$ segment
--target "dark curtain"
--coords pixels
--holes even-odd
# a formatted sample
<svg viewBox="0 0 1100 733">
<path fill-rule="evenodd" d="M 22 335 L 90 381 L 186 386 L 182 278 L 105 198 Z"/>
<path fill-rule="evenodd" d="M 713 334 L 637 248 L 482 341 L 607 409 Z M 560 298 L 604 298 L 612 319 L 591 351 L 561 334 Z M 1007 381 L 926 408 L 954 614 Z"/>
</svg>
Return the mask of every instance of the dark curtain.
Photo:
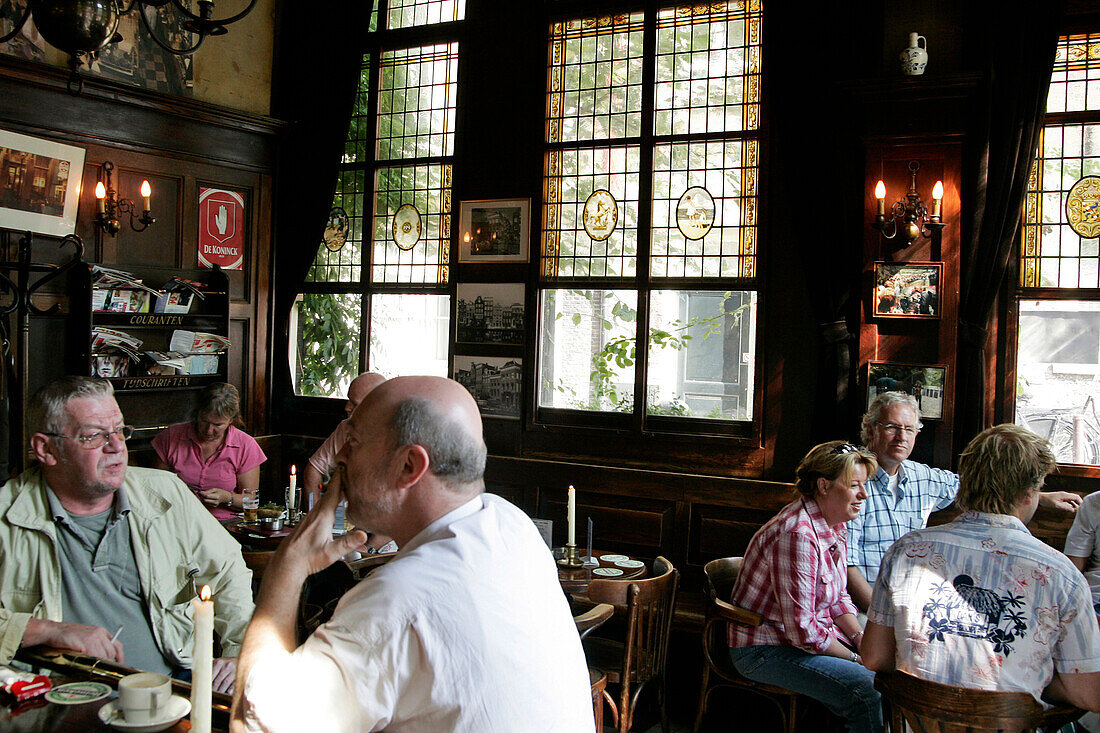
<svg viewBox="0 0 1100 733">
<path fill-rule="evenodd" d="M 274 354 L 286 355 L 289 318 L 295 297 L 315 257 L 331 205 L 348 126 L 360 74 L 364 41 L 374 0 L 312 0 L 308 2 L 277 3 L 276 42 L 272 103 L 273 115 L 290 123 L 279 144 L 273 228 Z M 274 395 L 293 395 L 287 359 L 276 356 L 273 363 Z M 281 400 L 271 403 L 276 417 L 284 412 Z"/>
<path fill-rule="evenodd" d="M 1015 252 L 1025 187 L 1042 123 L 1062 11 L 1062 2 L 1036 3 L 1025 0 L 1011 0 L 986 16 L 988 21 L 987 37 L 995 40 L 988 52 L 982 107 L 976 115 L 979 126 L 973 138 L 979 141 L 972 164 L 971 187 L 964 199 L 964 212 L 970 212 L 969 235 L 962 252 L 955 441 L 958 450 L 985 427 L 986 383 L 986 345 L 995 303 Z"/>
</svg>

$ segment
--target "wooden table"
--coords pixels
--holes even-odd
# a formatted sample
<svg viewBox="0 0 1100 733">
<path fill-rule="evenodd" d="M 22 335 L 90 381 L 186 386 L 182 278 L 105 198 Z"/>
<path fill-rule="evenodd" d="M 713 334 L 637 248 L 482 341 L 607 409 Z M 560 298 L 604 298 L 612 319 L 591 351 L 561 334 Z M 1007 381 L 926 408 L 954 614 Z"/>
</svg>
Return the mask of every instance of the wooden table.
<svg viewBox="0 0 1100 733">
<path fill-rule="evenodd" d="M 46 701 L 42 696 L 19 703 L 0 706 L 0 731 L 25 731 L 39 733 L 97 733 L 118 730 L 102 722 L 98 717 L 99 709 L 116 698 L 116 693 L 96 701 L 74 705 L 63 705 Z M 41 648 L 19 650 L 15 659 L 36 667 L 52 670 L 51 679 L 55 687 L 68 682 L 89 681 L 102 682 L 117 690 L 117 680 L 137 670 L 76 653 L 62 653 Z M 228 717 L 231 701 L 229 696 L 213 692 L 213 707 L 212 730 L 217 731 L 228 731 Z M 190 684 L 173 679 L 172 694 L 184 697 L 190 697 Z M 184 719 L 166 730 L 170 733 L 183 733 L 191 730 L 189 718 Z"/>
<path fill-rule="evenodd" d="M 620 570 L 622 574 L 612 575 L 603 575 L 596 573 L 597 567 L 585 568 L 568 568 L 558 565 L 558 576 L 563 590 L 569 593 L 582 594 L 586 593 L 589 583 L 595 578 L 603 578 L 615 580 L 626 580 L 644 576 L 648 570 L 635 558 L 609 551 L 600 551 L 594 550 L 593 555 L 599 562 L 599 568 Z M 622 563 L 626 566 L 620 566 L 617 562 Z"/>
<path fill-rule="evenodd" d="M 260 550 L 275 550 L 283 539 L 291 533 L 294 528 L 285 526 L 279 530 L 271 532 L 252 528 L 242 519 L 235 519 L 226 521 L 223 525 L 229 533 L 243 545 Z"/>
</svg>

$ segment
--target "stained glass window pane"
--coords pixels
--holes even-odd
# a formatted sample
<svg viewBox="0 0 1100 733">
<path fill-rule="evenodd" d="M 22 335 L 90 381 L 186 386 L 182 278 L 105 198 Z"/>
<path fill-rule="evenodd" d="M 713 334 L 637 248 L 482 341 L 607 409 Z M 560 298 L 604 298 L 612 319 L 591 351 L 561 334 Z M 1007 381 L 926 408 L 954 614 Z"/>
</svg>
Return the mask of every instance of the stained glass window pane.
<svg viewBox="0 0 1100 733">
<path fill-rule="evenodd" d="M 1088 110 L 1100 110 L 1100 34 L 1076 34 L 1059 38 L 1048 95 L 1047 112 L 1053 113 Z"/>
<path fill-rule="evenodd" d="M 388 19 L 387 28 L 392 29 L 427 25 L 460 20 L 464 19 L 465 7 L 465 0 L 388 0 Z"/>
<path fill-rule="evenodd" d="M 553 24 L 551 31 L 551 56 L 548 109 L 547 141 L 553 143 L 638 136 L 640 130 L 642 99 L 642 12 L 621 15 L 571 20 Z"/>
<path fill-rule="evenodd" d="M 653 278 L 698 277 L 710 278 L 751 277 L 755 275 L 757 188 L 757 142 L 753 140 L 700 141 L 656 145 L 654 151 L 651 270 Z M 680 225 L 697 218 L 713 220 L 712 227 L 700 238 L 695 238 L 700 230 Z"/>
<path fill-rule="evenodd" d="M 434 156 L 448 156 L 453 154 L 457 81 L 458 43 L 451 43 L 415 48 L 390 51 L 382 53 L 378 97 L 377 156 L 378 160 Z"/>
<path fill-rule="evenodd" d="M 545 278 L 568 277 L 628 277 L 636 274 L 638 243 L 637 223 L 639 192 L 640 149 L 636 147 L 611 147 L 558 150 L 548 152 L 548 171 L 544 249 L 544 273 Z M 588 197 L 598 190 L 608 190 L 617 202 L 616 225 L 610 236 L 597 242 L 584 228 L 583 211 Z"/>
<path fill-rule="evenodd" d="M 346 164 L 364 162 L 369 161 L 369 152 L 367 144 L 371 127 L 371 121 L 368 115 L 370 88 L 370 55 L 364 55 L 359 80 L 345 144 L 345 151 L 342 162 Z"/>
<path fill-rule="evenodd" d="M 335 252 L 331 251 L 323 245 L 319 247 L 313 264 L 306 276 L 306 282 L 339 282 L 352 283 L 359 282 L 362 263 L 362 248 L 364 229 L 364 216 L 363 207 L 366 176 L 362 170 L 346 170 L 339 173 L 332 206 L 344 209 L 349 219 L 349 232 L 346 242 L 342 248 Z"/>
<path fill-rule="evenodd" d="M 451 165 L 414 165 L 380 168 L 376 171 L 373 246 L 371 262 L 371 282 L 378 283 L 444 284 L 448 281 L 449 240 L 451 208 Z M 415 207 L 421 223 L 421 238 L 408 250 L 399 249 L 393 238 L 394 214 L 405 204 Z"/>
<path fill-rule="evenodd" d="M 759 124 L 761 8 L 759 0 L 739 0 L 662 9 L 658 12 L 654 131 L 659 135 L 708 133 L 757 129 Z"/>
<path fill-rule="evenodd" d="M 541 291 L 540 366 L 539 407 L 631 413 L 634 404 L 635 344 L 637 325 L 637 292 L 632 290 L 579 290 L 556 289 Z"/>
</svg>

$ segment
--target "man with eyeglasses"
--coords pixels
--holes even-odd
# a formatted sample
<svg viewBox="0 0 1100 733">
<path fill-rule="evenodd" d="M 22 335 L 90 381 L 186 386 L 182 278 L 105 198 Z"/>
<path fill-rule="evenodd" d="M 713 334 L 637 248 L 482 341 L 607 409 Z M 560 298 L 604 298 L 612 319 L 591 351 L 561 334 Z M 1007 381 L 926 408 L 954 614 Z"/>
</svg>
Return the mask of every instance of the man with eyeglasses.
<svg viewBox="0 0 1100 733">
<path fill-rule="evenodd" d="M 44 386 L 33 399 L 27 423 L 34 432 L 29 443 L 39 463 L 0 487 L 0 663 L 8 664 L 20 646 L 44 645 L 72 649 L 149 671 L 177 674 L 190 667 L 192 643 L 188 609 L 198 587 L 210 585 L 215 599 L 215 625 L 225 657 L 215 661 L 214 684 L 219 691 L 231 691 L 240 644 L 252 613 L 251 574 L 244 564 L 239 546 L 173 473 L 126 466 L 132 427 L 125 425 L 109 381 L 84 377 L 63 377 Z"/>
<path fill-rule="evenodd" d="M 891 545 L 908 532 L 926 527 L 930 514 L 953 504 L 959 488 L 959 477 L 956 473 L 908 460 L 922 426 L 917 399 L 901 392 L 891 391 L 878 394 L 862 418 L 861 439 L 879 461 L 878 472 L 866 482 L 868 496 L 858 516 L 848 523 L 848 591 L 857 607 L 865 613 L 870 603 L 872 590 L 882 559 Z M 1039 497 L 1040 505 L 1075 512 L 1081 502 L 1081 496 L 1070 492 L 1044 492 Z"/>
</svg>

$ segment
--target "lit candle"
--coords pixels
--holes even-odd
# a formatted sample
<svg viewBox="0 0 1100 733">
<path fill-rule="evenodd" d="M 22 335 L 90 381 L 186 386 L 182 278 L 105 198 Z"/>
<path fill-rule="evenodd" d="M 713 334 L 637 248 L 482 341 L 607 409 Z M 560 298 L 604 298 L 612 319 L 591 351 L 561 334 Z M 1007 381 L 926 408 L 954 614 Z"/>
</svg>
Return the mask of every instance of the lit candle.
<svg viewBox="0 0 1100 733">
<path fill-rule="evenodd" d="M 575 545 L 575 488 L 570 484 L 567 493 L 567 545 Z"/>
<path fill-rule="evenodd" d="M 97 182 L 95 189 L 95 196 L 97 200 L 97 210 L 100 214 L 105 212 L 105 204 L 106 190 L 104 184 L 101 182 Z"/>
<path fill-rule="evenodd" d="M 875 196 L 877 200 L 877 215 L 884 216 L 885 211 L 884 198 L 885 200 L 886 190 L 883 181 L 879 180 L 875 188 Z"/>
<path fill-rule="evenodd" d="M 214 604 L 211 598 L 211 588 L 205 584 L 200 591 L 199 598 L 192 600 L 193 620 L 192 682 L 191 691 L 191 728 L 193 733 L 210 733 L 211 727 Z"/>
<path fill-rule="evenodd" d="M 288 510 L 294 510 L 297 506 L 296 495 L 297 491 L 296 486 L 296 465 L 292 464 L 290 468 L 289 485 L 287 498 Z"/>
<path fill-rule="evenodd" d="M 143 180 L 140 188 L 140 192 L 143 199 L 145 212 L 151 212 L 151 188 L 149 183 L 147 180 Z"/>
<path fill-rule="evenodd" d="M 933 199 L 933 207 L 932 216 L 938 219 L 941 215 L 941 206 L 943 195 L 943 186 L 942 181 L 937 181 L 933 189 L 932 195 Z"/>
</svg>

